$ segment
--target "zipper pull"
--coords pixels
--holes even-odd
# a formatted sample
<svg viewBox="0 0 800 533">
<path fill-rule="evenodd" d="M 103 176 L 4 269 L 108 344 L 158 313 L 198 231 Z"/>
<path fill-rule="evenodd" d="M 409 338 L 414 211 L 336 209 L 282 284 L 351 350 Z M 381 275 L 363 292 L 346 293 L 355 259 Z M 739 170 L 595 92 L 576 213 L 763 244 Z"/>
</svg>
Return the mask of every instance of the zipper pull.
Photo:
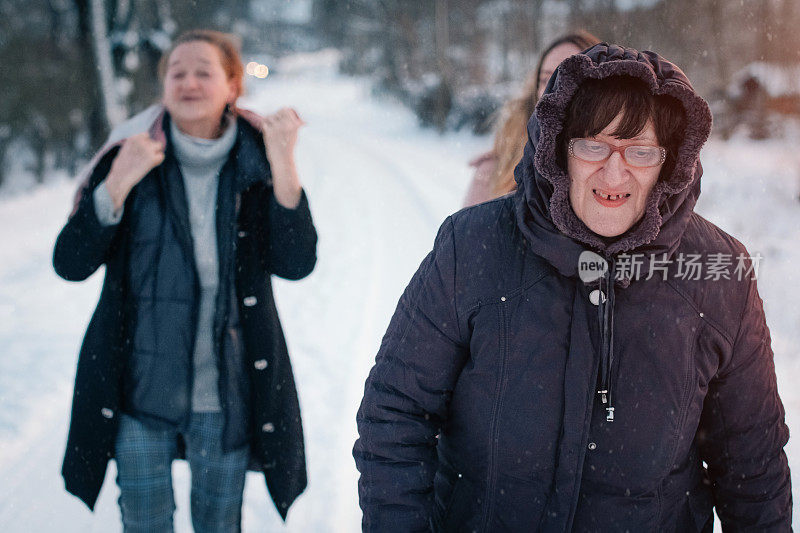
<svg viewBox="0 0 800 533">
<path fill-rule="evenodd" d="M 596 392 L 600 395 L 601 401 L 601 403 L 605 404 L 608 403 L 607 398 L 607 390 L 599 390 Z"/>
<path fill-rule="evenodd" d="M 606 409 L 607 413 L 607 417 L 606 418 L 607 422 L 613 422 L 614 420 L 614 407 L 607 407 Z"/>
</svg>

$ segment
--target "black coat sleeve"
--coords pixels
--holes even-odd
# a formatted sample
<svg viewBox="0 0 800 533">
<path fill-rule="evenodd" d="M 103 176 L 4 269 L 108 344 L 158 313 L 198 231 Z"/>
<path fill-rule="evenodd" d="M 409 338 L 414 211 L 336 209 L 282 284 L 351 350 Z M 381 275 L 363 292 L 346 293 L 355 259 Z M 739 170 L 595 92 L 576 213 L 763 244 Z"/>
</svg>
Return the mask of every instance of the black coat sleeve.
<svg viewBox="0 0 800 533">
<path fill-rule="evenodd" d="M 301 192 L 301 198 L 298 206 L 293 209 L 286 208 L 278 203 L 271 189 L 267 189 L 268 216 L 266 222 L 267 232 L 262 236 L 267 238 L 261 247 L 264 261 L 269 272 L 283 278 L 293 280 L 301 279 L 311 273 L 316 263 L 316 250 L 317 236 L 305 191 Z"/>
<path fill-rule="evenodd" d="M 93 200 L 93 191 L 107 176 L 114 158 L 119 148 L 114 148 L 100 159 L 78 195 L 77 206 L 58 236 L 55 244 L 53 256 L 53 266 L 58 275 L 68 281 L 81 281 L 87 278 L 105 262 L 111 251 L 120 225 L 103 226 L 98 219 Z"/>
<path fill-rule="evenodd" d="M 366 383 L 364 396 L 357 417 L 359 437 L 352 452 L 360 472 L 359 495 L 363 516 L 363 531 L 429 531 L 433 502 L 433 479 L 438 466 L 436 450 L 437 436 L 446 417 L 450 397 L 468 354 L 467 341 L 462 338 L 462 327 L 458 321 L 455 298 L 456 264 L 452 222 L 449 218 L 439 231 L 433 250 L 424 260 L 400 299 Z"/>
<path fill-rule="evenodd" d="M 729 359 L 725 362 L 709 385 L 698 433 L 701 456 L 708 465 L 717 512 L 725 531 L 790 531 L 792 508 L 791 484 L 787 457 L 783 449 L 788 440 L 789 431 L 784 421 L 784 409 L 778 393 L 769 332 L 755 280 L 750 280 L 745 305 Z"/>
</svg>

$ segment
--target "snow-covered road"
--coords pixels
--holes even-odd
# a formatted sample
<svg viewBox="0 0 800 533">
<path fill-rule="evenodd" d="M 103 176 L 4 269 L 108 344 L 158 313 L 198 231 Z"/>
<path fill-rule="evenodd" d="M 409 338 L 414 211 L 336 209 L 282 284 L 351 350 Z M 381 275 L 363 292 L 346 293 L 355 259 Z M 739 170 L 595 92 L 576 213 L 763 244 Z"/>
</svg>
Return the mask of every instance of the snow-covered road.
<svg viewBox="0 0 800 533">
<path fill-rule="evenodd" d="M 359 528 L 355 469 L 350 452 L 355 436 L 355 413 L 363 391 L 363 383 L 399 295 L 430 246 L 442 218 L 458 208 L 470 174 L 466 162 L 489 143 L 465 134 L 441 136 L 418 129 L 412 115 L 395 104 L 371 100 L 366 83 L 338 77 L 321 68 L 293 77 L 271 77 L 252 89 L 245 106 L 264 113 L 292 104 L 307 122 L 298 147 L 298 162 L 319 233 L 319 263 L 313 275 L 299 282 L 276 281 L 276 294 L 296 374 L 306 433 L 310 486 L 291 510 L 285 531 L 353 531 Z M 0 528 L 4 532 L 42 531 L 79 532 L 120 531 L 113 462 L 94 514 L 64 491 L 60 473 L 78 345 L 100 290 L 101 273 L 78 285 L 58 280 L 50 265 L 51 245 L 67 214 L 74 183 L 56 179 L 53 184 L 32 193 L 0 200 L 0 346 Z M 800 161 L 783 142 L 756 145 L 743 141 L 726 144 L 714 142 L 705 152 L 706 184 L 699 210 L 765 256 L 760 284 L 772 330 L 779 380 L 790 427 L 800 427 L 800 391 L 793 385 L 800 376 L 800 307 L 797 302 L 800 226 L 800 205 L 797 201 Z M 280 521 L 268 499 L 262 477 L 249 473 L 245 492 L 244 530 L 249 532 L 281 530 Z M 188 470 L 183 462 L 174 464 L 177 512 L 176 531 L 190 531 L 188 512 Z M 790 463 L 800 472 L 800 448 L 789 442 Z"/>
<path fill-rule="evenodd" d="M 292 104 L 307 122 L 298 146 L 298 163 L 319 233 L 318 267 L 310 277 L 299 282 L 275 281 L 276 296 L 295 369 L 305 425 L 310 484 L 290 513 L 287 531 L 354 531 L 360 526 L 356 492 L 357 473 L 350 452 L 356 434 L 355 413 L 363 391 L 363 383 L 396 302 L 407 281 L 432 244 L 437 227 L 446 215 L 458 208 L 470 174 L 465 163 L 486 141 L 463 135 L 441 137 L 431 132 L 420 132 L 412 115 L 395 104 L 371 101 L 367 84 L 323 74 L 285 80 L 273 78 L 252 89 L 245 106 L 264 113 Z M 8 252 L 0 267 L 0 338 L 4 346 L 0 369 L 0 522 L 3 531 L 103 532 L 120 530 L 113 462 L 93 516 L 76 498 L 65 493 L 59 472 L 67 428 L 75 363 L 80 340 L 99 292 L 101 273 L 78 285 L 57 279 L 50 265 L 51 247 L 69 208 L 74 182 L 58 181 L 54 185 L 30 194 L 0 201 L 0 239 Z M 244 530 L 253 532 L 280 529 L 280 520 L 269 502 L 262 477 L 249 473 L 245 495 Z M 182 462 L 174 465 L 177 508 L 176 531 L 190 531 L 188 512 L 188 469 Z"/>
</svg>

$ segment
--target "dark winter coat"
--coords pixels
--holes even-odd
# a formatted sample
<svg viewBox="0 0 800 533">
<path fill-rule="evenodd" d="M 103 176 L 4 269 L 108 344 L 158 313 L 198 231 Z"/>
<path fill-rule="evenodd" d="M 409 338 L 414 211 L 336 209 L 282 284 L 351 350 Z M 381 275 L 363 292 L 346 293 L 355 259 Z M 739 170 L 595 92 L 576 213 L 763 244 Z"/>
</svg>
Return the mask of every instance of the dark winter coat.
<svg viewBox="0 0 800 533">
<path fill-rule="evenodd" d="M 678 280 L 674 261 L 667 274 L 606 284 L 607 299 L 597 306 L 588 297 L 596 287 L 580 280 L 577 269 L 581 252 L 590 249 L 618 262 L 624 253 L 691 254 L 747 254 L 743 245 L 692 211 L 700 191 L 699 150 L 710 132 L 711 113 L 680 70 L 653 53 L 602 45 L 564 61 L 529 123 L 529 141 L 516 174 L 519 190 L 513 195 L 463 210 L 446 219 L 429 254 L 403 294 L 367 381 L 358 419 L 360 437 L 355 446 L 364 531 L 705 531 L 711 529 L 714 505 L 725 528 L 738 531 L 789 531 L 791 522 L 790 474 L 783 448 L 789 436 L 778 394 L 769 335 L 755 281 L 750 277 L 715 280 Z M 569 176 L 555 164 L 555 147 L 569 101 L 583 80 L 624 74 L 643 79 L 654 94 L 669 94 L 682 102 L 689 124 L 672 175 L 655 185 L 642 220 L 618 240 L 606 242 L 589 231 L 568 205 Z M 608 375 L 610 401 L 604 404 L 596 391 Z M 609 422 L 607 407 L 613 402 L 615 418 Z M 610 364 L 610 375 L 599 370 Z"/>
<path fill-rule="evenodd" d="M 105 263 L 106 273 L 100 300 L 87 330 L 80 353 L 74 393 L 71 423 L 62 473 L 68 490 L 93 507 L 102 484 L 108 460 L 112 459 L 119 411 L 129 412 L 150 424 L 184 427 L 191 409 L 191 365 L 199 292 L 186 200 L 179 168 L 168 141 L 165 160 L 137 184 L 126 199 L 122 221 L 116 226 L 102 227 L 95 212 L 92 191 L 105 177 L 118 150 L 112 148 L 96 165 L 81 194 L 77 208 L 57 239 L 53 262 L 57 273 L 66 280 L 82 281 Z M 217 207 L 217 236 L 220 270 L 219 294 L 214 325 L 220 375 L 220 397 L 226 421 L 223 443 L 226 450 L 250 444 L 252 468 L 263 470 L 272 498 L 284 519 L 290 504 L 306 487 L 305 460 L 299 406 L 288 354 L 273 298 L 270 275 L 296 280 L 310 274 L 316 261 L 316 235 L 305 195 L 296 209 L 285 209 L 275 200 L 261 134 L 240 117 L 236 142 L 220 174 Z M 164 119 L 163 132 L 169 132 L 168 119 Z"/>
</svg>

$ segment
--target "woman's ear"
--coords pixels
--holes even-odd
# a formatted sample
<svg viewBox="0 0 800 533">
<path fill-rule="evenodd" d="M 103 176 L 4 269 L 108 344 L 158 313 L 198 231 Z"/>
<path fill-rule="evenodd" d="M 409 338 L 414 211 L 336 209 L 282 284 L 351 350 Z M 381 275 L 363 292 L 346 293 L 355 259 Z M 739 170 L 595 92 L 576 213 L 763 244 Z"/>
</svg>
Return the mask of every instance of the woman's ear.
<svg viewBox="0 0 800 533">
<path fill-rule="evenodd" d="M 238 89 L 236 81 L 232 79 L 228 80 L 229 90 L 229 94 L 227 100 L 227 105 L 233 106 L 237 100 L 238 94 Z"/>
</svg>

